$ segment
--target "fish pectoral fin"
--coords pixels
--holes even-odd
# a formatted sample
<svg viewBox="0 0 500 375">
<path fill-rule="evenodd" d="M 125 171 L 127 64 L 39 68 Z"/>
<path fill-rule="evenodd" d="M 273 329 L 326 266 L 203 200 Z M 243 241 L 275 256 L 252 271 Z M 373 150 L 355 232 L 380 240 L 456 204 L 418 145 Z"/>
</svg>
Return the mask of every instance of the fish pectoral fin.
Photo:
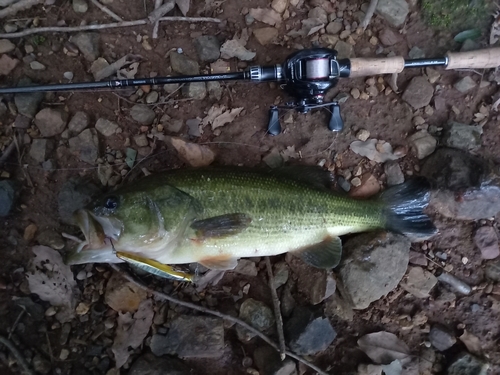
<svg viewBox="0 0 500 375">
<path fill-rule="evenodd" d="M 237 259 L 232 257 L 229 255 L 220 255 L 216 256 L 208 257 L 202 259 L 197 262 L 210 269 L 221 270 L 230 270 L 234 269 L 237 265 Z"/>
<path fill-rule="evenodd" d="M 308 264 L 317 268 L 328 269 L 335 268 L 340 262 L 342 254 L 342 245 L 340 237 L 333 237 L 329 236 L 319 243 L 294 251 L 293 254 L 299 257 Z"/>
<path fill-rule="evenodd" d="M 213 217 L 201 220 L 196 220 L 191 224 L 191 228 L 195 230 L 198 237 L 205 239 L 208 238 L 217 238 L 224 237 L 240 233 L 250 225 L 252 219 L 249 215 L 241 213 L 232 213 Z"/>
</svg>

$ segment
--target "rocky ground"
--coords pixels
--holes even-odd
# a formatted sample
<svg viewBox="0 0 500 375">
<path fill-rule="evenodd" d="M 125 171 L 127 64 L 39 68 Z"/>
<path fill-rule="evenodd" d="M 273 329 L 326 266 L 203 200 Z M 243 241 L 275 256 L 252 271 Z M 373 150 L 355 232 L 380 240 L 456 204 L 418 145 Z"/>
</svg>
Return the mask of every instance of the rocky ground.
<svg viewBox="0 0 500 375">
<path fill-rule="evenodd" d="M 320 165 L 335 174 L 338 188 L 362 199 L 416 175 L 425 175 L 435 186 L 429 211 L 440 233 L 427 241 L 416 243 L 392 233 L 370 233 L 344 238 L 344 260 L 332 273 L 314 269 L 288 254 L 271 258 L 274 280 L 281 306 L 287 348 L 330 374 L 428 374 L 471 375 L 500 373 L 500 268 L 498 239 L 500 202 L 499 70 L 449 72 L 439 68 L 406 70 L 397 76 L 344 79 L 326 97 L 340 101 L 346 129 L 338 134 L 328 131 L 326 110 L 305 114 L 282 111 L 283 134 L 271 138 L 266 132 L 268 106 L 291 100 L 275 83 L 217 82 L 113 90 L 7 95 L 0 97 L 0 257 L 0 370 L 2 374 L 21 373 L 23 365 L 40 374 L 313 374 L 313 370 L 289 356 L 282 362 L 278 353 L 253 333 L 228 320 L 165 301 L 154 290 L 245 321 L 277 342 L 275 316 L 265 259 L 242 259 L 236 269 L 199 286 L 167 281 L 128 270 L 151 288 L 147 290 L 124 278 L 105 263 L 66 267 L 63 257 L 81 235 L 70 214 L 100 191 L 113 189 L 148 174 L 172 168 L 205 165 L 280 166 L 284 164 Z M 211 17 L 211 21 L 173 20 L 160 22 L 156 39 L 152 23 L 95 32 L 43 33 L 11 38 L 14 33 L 45 26 L 76 26 L 145 19 L 155 9 L 152 1 L 101 0 L 49 1 L 6 16 L 10 1 L 0 2 L 1 33 L 0 38 L 0 86 L 236 71 L 253 64 L 280 64 L 293 51 L 314 46 L 336 48 L 340 57 L 377 57 L 396 55 L 412 58 L 442 56 L 447 50 L 464 51 L 498 44 L 500 29 L 489 1 L 469 2 L 381 0 L 365 32 L 359 29 L 370 4 L 359 1 L 298 0 L 207 1 L 175 1 L 166 16 Z M 16 346 L 20 354 L 14 355 L 3 343 Z M 112 11 L 105 13 L 96 3 Z"/>
</svg>

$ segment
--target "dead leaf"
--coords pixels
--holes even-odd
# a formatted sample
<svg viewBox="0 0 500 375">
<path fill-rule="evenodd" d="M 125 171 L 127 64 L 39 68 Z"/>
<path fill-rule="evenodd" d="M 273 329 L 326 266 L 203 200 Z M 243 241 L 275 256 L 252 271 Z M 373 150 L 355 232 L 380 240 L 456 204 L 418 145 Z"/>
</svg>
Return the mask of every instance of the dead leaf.
<svg viewBox="0 0 500 375">
<path fill-rule="evenodd" d="M 399 359 L 400 360 L 407 358 L 410 354 L 408 346 L 395 335 L 388 332 L 382 331 L 365 335 L 358 340 L 358 344 L 361 350 L 365 352 L 376 364 L 389 364 L 395 360 Z"/>
<path fill-rule="evenodd" d="M 75 315 L 75 309 L 77 300 L 80 293 L 70 267 L 64 263 L 60 254 L 55 250 L 49 247 L 43 246 L 36 246 L 31 249 L 36 256 L 31 262 L 29 268 L 32 272 L 27 275 L 30 291 L 36 294 L 43 300 L 48 302 L 52 305 L 60 308 L 56 318 L 62 323 L 70 321 Z"/>
<path fill-rule="evenodd" d="M 401 361 L 399 359 L 392 361 L 390 364 L 386 365 L 382 365 L 382 368 L 385 375 L 401 375 L 403 368 Z"/>
<path fill-rule="evenodd" d="M 496 43 L 500 38 L 500 11 L 497 11 L 494 17 L 494 20 L 491 27 L 489 44 L 492 45 Z"/>
<path fill-rule="evenodd" d="M 360 364 L 358 367 L 358 374 L 356 375 L 382 375 L 382 367 L 381 365 L 377 365 L 369 364 L 368 365 L 364 364 Z"/>
<path fill-rule="evenodd" d="M 478 337 L 470 333 L 466 330 L 464 330 L 464 332 L 459 338 L 464 344 L 467 348 L 469 352 L 473 354 L 481 357 L 483 355 L 483 351 L 481 343 Z"/>
<path fill-rule="evenodd" d="M 120 79 L 134 79 L 136 74 L 137 74 L 139 65 L 139 61 L 134 63 L 130 64 L 130 66 L 126 68 L 123 68 L 117 71 L 117 77 Z"/>
<path fill-rule="evenodd" d="M 305 37 L 313 34 L 318 31 L 322 28 L 324 27 L 324 25 L 319 19 L 315 18 L 310 18 L 301 21 L 302 25 L 301 29 L 297 30 L 291 30 L 291 31 L 287 33 L 287 35 L 293 38 L 301 37 Z"/>
<path fill-rule="evenodd" d="M 235 57 L 243 61 L 249 61 L 256 57 L 256 53 L 248 50 L 236 39 L 232 39 L 225 42 L 221 47 L 220 51 L 222 57 L 227 59 L 230 58 Z"/>
<path fill-rule="evenodd" d="M 190 0 L 175 0 L 175 2 L 178 7 L 183 15 L 184 16 L 186 16 L 190 8 Z"/>
<path fill-rule="evenodd" d="M 188 164 L 193 167 L 197 167 L 208 166 L 213 162 L 215 158 L 215 154 L 207 146 L 190 143 L 186 142 L 180 138 L 174 137 L 168 137 L 167 139 L 170 143 L 177 151 L 181 159 Z"/>
<path fill-rule="evenodd" d="M 125 281 L 118 273 L 114 273 L 106 285 L 105 298 L 105 303 L 114 310 L 118 312 L 135 312 L 139 307 L 140 303 L 147 298 L 147 293 L 136 285 L 130 282 Z"/>
<path fill-rule="evenodd" d="M 268 24 L 272 26 L 279 25 L 282 21 L 281 15 L 277 12 L 272 9 L 257 8 L 254 8 L 250 9 L 249 13 L 255 20 Z"/>
<path fill-rule="evenodd" d="M 226 110 L 226 107 L 223 105 L 219 107 L 218 105 L 213 105 L 210 109 L 207 115 L 203 120 L 203 127 L 210 123 L 213 130 L 224 125 L 233 121 L 240 114 L 243 109 L 243 107 L 234 108 L 230 110 Z"/>
<path fill-rule="evenodd" d="M 127 362 L 132 350 L 138 348 L 142 343 L 149 331 L 151 326 L 154 314 L 153 305 L 151 298 L 146 300 L 142 301 L 137 312 L 133 316 L 129 312 L 118 315 L 116 333 L 112 348 L 115 358 L 116 367 L 120 368 Z"/>
<path fill-rule="evenodd" d="M 233 39 L 238 40 L 239 42 L 242 46 L 246 46 L 247 43 L 249 39 L 250 35 L 248 28 L 244 28 L 241 30 L 241 34 L 238 38 L 236 33 Z"/>
<path fill-rule="evenodd" d="M 209 124 L 213 123 L 214 120 L 223 113 L 226 109 L 227 108 L 223 105 L 219 106 L 220 105 L 214 104 L 209 110 L 206 117 L 202 119 L 202 125 L 205 126 Z"/>
<path fill-rule="evenodd" d="M 111 64 L 98 71 L 94 74 L 94 78 L 98 81 L 111 76 L 118 72 L 122 68 L 130 66 L 131 64 L 140 62 L 143 58 L 139 55 L 128 54 Z"/>
<path fill-rule="evenodd" d="M 368 158 L 369 159 L 379 163 L 383 163 L 389 160 L 397 160 L 403 156 L 394 156 L 392 146 L 388 142 L 380 141 L 376 139 L 370 139 L 366 141 L 355 141 L 351 143 L 350 148 L 355 153 Z"/>
<path fill-rule="evenodd" d="M 299 158 L 299 154 L 295 151 L 295 147 L 294 145 L 292 146 L 286 146 L 288 147 L 284 150 L 280 152 L 284 162 L 286 162 L 290 159 L 297 159 Z"/>
</svg>

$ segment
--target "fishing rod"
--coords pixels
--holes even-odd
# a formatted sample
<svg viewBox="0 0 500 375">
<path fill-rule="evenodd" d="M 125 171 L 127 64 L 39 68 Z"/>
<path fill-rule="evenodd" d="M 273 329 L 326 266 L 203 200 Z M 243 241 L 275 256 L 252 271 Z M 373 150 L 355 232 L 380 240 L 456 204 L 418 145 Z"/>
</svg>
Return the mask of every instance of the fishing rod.
<svg viewBox="0 0 500 375">
<path fill-rule="evenodd" d="M 446 70 L 461 69 L 474 69 L 495 68 L 500 65 L 500 48 L 495 48 L 466 52 L 453 53 L 449 52 L 443 58 L 415 59 L 406 60 L 399 56 L 379 58 L 365 58 L 337 59 L 337 50 L 323 48 L 315 48 L 298 51 L 288 56 L 284 63 L 270 66 L 252 66 L 241 72 L 225 73 L 219 74 L 145 78 L 59 84 L 40 85 L 5 88 L 0 88 L 0 94 L 13 94 L 52 91 L 71 91 L 108 88 L 120 88 L 132 86 L 174 84 L 214 81 L 227 81 L 278 82 L 290 94 L 295 97 L 296 101 L 289 102 L 282 106 L 270 106 L 267 132 L 272 135 L 277 135 L 281 133 L 281 125 L 279 121 L 279 109 L 291 109 L 302 113 L 306 113 L 315 108 L 328 108 L 331 114 L 328 127 L 332 131 L 341 131 L 344 125 L 340 112 L 339 103 L 335 101 L 329 102 L 324 101 L 326 93 L 338 83 L 339 78 L 358 77 L 397 73 L 401 72 L 406 68 L 419 68 L 435 66 L 443 66 Z"/>
</svg>

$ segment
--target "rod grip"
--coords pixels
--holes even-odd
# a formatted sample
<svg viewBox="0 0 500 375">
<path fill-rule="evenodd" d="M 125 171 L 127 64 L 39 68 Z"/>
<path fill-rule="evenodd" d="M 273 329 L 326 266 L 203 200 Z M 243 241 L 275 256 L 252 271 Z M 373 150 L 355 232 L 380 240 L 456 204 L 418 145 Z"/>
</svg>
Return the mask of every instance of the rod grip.
<svg viewBox="0 0 500 375">
<path fill-rule="evenodd" d="M 446 70 L 455 69 L 467 68 L 471 69 L 494 68 L 500 65 L 500 47 L 495 48 L 491 48 L 485 49 L 466 52 L 460 52 L 456 53 L 448 52 L 447 56 L 449 60 L 447 65 Z"/>
<path fill-rule="evenodd" d="M 350 73 L 350 77 L 359 77 L 377 75 L 385 74 L 400 73 L 404 69 L 405 61 L 403 57 L 397 56 L 392 57 L 378 58 L 356 58 L 350 59 L 350 66 L 351 64 Z"/>
</svg>

